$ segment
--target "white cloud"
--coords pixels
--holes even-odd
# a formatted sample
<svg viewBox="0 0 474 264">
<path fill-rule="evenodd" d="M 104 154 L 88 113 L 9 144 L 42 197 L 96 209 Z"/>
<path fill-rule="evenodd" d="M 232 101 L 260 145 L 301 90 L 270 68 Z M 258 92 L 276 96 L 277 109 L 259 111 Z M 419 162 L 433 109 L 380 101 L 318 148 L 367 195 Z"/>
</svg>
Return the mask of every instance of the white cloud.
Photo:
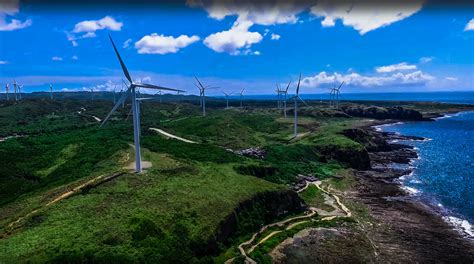
<svg viewBox="0 0 474 264">
<path fill-rule="evenodd" d="M 263 38 L 261 34 L 257 32 L 251 32 L 247 30 L 253 25 L 251 22 L 246 21 L 244 22 L 235 22 L 231 29 L 224 31 L 218 32 L 210 35 L 204 39 L 204 44 L 208 47 L 217 52 L 224 52 L 228 53 L 232 55 L 247 54 L 251 53 L 250 48 L 253 44 L 259 43 Z"/>
<path fill-rule="evenodd" d="M 73 60 L 78 60 L 78 56 L 75 55 L 70 58 Z"/>
<path fill-rule="evenodd" d="M 0 65 L 4 65 L 10 63 L 7 61 L 0 61 Z"/>
<path fill-rule="evenodd" d="M 185 47 L 201 39 L 197 36 L 193 36 L 181 35 L 178 37 L 159 35 L 156 33 L 152 33 L 154 34 L 144 36 L 144 37 L 135 43 L 135 47 L 140 54 L 159 54 L 176 53 L 180 49 Z"/>
<path fill-rule="evenodd" d="M 388 73 L 396 71 L 415 70 L 417 69 L 417 66 L 408 64 L 405 62 L 400 63 L 391 65 L 376 67 L 376 71 L 379 73 Z"/>
<path fill-rule="evenodd" d="M 128 38 L 130 39 L 128 39 L 123 43 L 123 47 L 124 49 L 130 47 L 130 45 L 132 41 L 132 39 Z"/>
<path fill-rule="evenodd" d="M 428 63 L 434 60 L 434 57 L 421 57 L 419 61 L 421 62 L 419 63 Z"/>
<path fill-rule="evenodd" d="M 253 54 L 258 56 L 262 54 L 261 53 L 260 51 L 256 51 L 254 52 L 253 53 Z"/>
<path fill-rule="evenodd" d="M 474 19 L 471 19 L 466 25 L 464 29 L 464 31 L 470 31 L 474 30 Z"/>
<path fill-rule="evenodd" d="M 107 16 L 105 16 L 105 17 L 99 20 L 88 20 L 77 23 L 74 28 L 73 33 L 83 33 L 85 32 L 86 34 L 91 32 L 93 33 L 97 31 L 98 30 L 108 29 L 114 31 L 120 31 L 123 25 L 123 23 L 116 21 L 113 17 Z"/>
<path fill-rule="evenodd" d="M 8 22 L 7 16 L 12 16 L 16 15 L 19 11 L 19 5 L 18 0 L 9 0 L 0 2 L 0 31 L 12 31 L 25 28 L 31 26 L 32 24 L 32 20 L 30 19 L 23 21 L 16 19 L 12 19 Z"/>
<path fill-rule="evenodd" d="M 237 16 L 237 22 L 243 22 L 247 21 L 259 25 L 270 25 L 292 23 L 296 23 L 298 20 L 297 14 L 303 11 L 307 6 L 297 1 L 278 0 L 274 1 L 250 1 L 226 0 L 222 1 L 212 0 L 188 0 L 187 5 L 195 7 L 203 7 L 208 13 L 210 18 L 221 20 L 228 16 Z"/>
<path fill-rule="evenodd" d="M 64 59 L 62 57 L 54 56 L 51 58 L 53 61 L 61 61 Z"/>
<path fill-rule="evenodd" d="M 449 81 L 456 81 L 459 79 L 455 77 L 448 77 L 450 76 L 444 78 Z"/>
<path fill-rule="evenodd" d="M 274 40 L 278 40 L 282 37 L 280 35 L 272 33 L 271 35 L 271 39 Z"/>
<path fill-rule="evenodd" d="M 337 73 L 329 74 L 323 71 L 314 76 L 304 78 L 302 81 L 302 85 L 308 87 L 320 87 L 321 85 L 336 84 L 344 81 L 348 85 L 363 87 L 380 87 L 387 86 L 410 85 L 416 84 L 423 85 L 435 79 L 435 77 L 421 71 L 417 71 L 409 73 L 394 73 L 390 75 L 376 76 L 366 76 L 353 72 L 345 75 Z"/>
<path fill-rule="evenodd" d="M 320 24 L 324 27 L 333 27 L 338 19 L 342 20 L 343 25 L 352 27 L 362 35 L 373 30 L 390 25 L 391 24 L 404 19 L 419 11 L 422 7 L 423 1 L 419 0 L 409 1 L 404 1 L 400 3 L 383 1 L 376 1 L 362 2 L 358 3 L 353 1 L 346 0 L 342 1 L 321 0 L 311 8 L 311 13 L 316 16 L 324 18 Z"/>
</svg>

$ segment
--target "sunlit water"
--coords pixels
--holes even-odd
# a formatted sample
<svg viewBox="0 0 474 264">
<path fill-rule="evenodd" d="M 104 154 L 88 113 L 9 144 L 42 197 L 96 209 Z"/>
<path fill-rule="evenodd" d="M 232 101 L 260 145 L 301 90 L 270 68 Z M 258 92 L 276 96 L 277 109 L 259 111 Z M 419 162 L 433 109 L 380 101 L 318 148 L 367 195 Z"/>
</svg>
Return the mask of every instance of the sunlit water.
<svg viewBox="0 0 474 264">
<path fill-rule="evenodd" d="M 381 128 L 385 131 L 397 132 L 404 135 L 422 136 L 431 139 L 427 141 L 414 141 L 405 143 L 415 146 L 421 158 L 411 161 L 415 171 L 411 174 L 401 178 L 406 190 L 416 196 L 437 206 L 445 215 L 445 219 L 452 223 L 472 238 L 474 234 L 474 230 L 471 225 L 474 221 L 474 112 L 464 112 L 432 122 L 415 122 L 399 123 Z"/>
</svg>

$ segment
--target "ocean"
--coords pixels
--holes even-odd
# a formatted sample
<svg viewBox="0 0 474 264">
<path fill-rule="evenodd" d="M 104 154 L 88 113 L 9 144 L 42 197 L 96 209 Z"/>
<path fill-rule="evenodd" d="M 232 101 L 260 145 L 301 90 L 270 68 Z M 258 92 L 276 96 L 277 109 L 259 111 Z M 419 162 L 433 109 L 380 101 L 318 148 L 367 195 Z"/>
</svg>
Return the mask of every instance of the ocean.
<svg viewBox="0 0 474 264">
<path fill-rule="evenodd" d="M 472 225 L 474 221 L 474 112 L 464 112 L 437 119 L 435 122 L 409 122 L 386 125 L 379 127 L 385 131 L 395 132 L 405 135 L 421 136 L 430 139 L 426 141 L 410 141 L 402 142 L 414 146 L 419 155 L 419 159 L 415 160 L 410 164 L 414 169 L 413 173 L 400 179 L 405 189 L 418 198 L 433 205 L 442 212 L 444 218 L 469 237 L 474 238 L 474 229 Z"/>
<path fill-rule="evenodd" d="M 341 93 L 341 100 L 345 100 L 358 101 L 362 100 L 373 101 L 423 101 L 440 102 L 451 103 L 474 104 L 474 91 L 464 91 L 460 92 L 419 92 L 397 93 Z M 301 98 L 308 100 L 329 100 L 329 93 L 321 94 L 306 94 L 302 93 Z M 248 95 L 244 96 L 244 100 L 276 100 L 276 95 Z M 231 96 L 232 99 L 238 99 L 238 96 Z"/>
</svg>

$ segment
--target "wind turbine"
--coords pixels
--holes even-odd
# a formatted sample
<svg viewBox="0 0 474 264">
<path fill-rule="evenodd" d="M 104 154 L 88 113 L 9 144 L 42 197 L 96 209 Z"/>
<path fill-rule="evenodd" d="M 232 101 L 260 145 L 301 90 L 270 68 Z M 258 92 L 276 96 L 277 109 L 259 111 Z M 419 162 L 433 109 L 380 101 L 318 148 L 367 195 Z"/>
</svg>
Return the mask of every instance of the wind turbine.
<svg viewBox="0 0 474 264">
<path fill-rule="evenodd" d="M 240 93 L 240 106 L 242 109 L 243 105 L 243 94 L 245 90 L 245 88 L 243 88 Z"/>
<path fill-rule="evenodd" d="M 9 101 L 9 85 L 7 82 L 5 87 L 6 93 L 6 100 Z"/>
<path fill-rule="evenodd" d="M 299 95 L 300 84 L 301 78 L 301 73 L 300 73 L 296 90 L 296 94 L 292 97 L 287 100 L 294 100 L 294 138 L 298 137 L 297 136 L 298 126 L 298 117 L 297 113 L 298 101 L 299 100 L 308 106 L 308 105 L 304 100 L 303 101 Z"/>
<path fill-rule="evenodd" d="M 286 119 L 287 115 L 287 100 L 288 90 L 291 83 L 291 80 L 290 80 L 285 90 L 282 90 L 284 94 L 284 99 L 283 103 L 284 109 L 284 116 Z"/>
<path fill-rule="evenodd" d="M 218 87 L 204 86 L 199 80 L 195 75 L 195 79 L 197 83 L 193 84 L 199 89 L 200 93 L 200 105 L 202 108 L 203 117 L 204 116 L 206 116 L 206 107 L 205 100 L 206 98 L 205 93 L 206 89 L 213 89 L 218 88 Z"/>
<path fill-rule="evenodd" d="M 20 102 L 22 99 L 21 90 L 23 86 L 18 84 L 17 87 L 18 85 L 18 90 L 19 98 Z"/>
<path fill-rule="evenodd" d="M 94 99 L 94 92 L 93 88 L 90 89 L 91 95 L 91 101 L 95 100 Z"/>
<path fill-rule="evenodd" d="M 341 83 L 337 89 L 335 89 L 336 103 L 336 108 L 339 108 L 339 104 L 340 90 L 342 86 L 344 83 L 344 81 L 342 82 Z"/>
<path fill-rule="evenodd" d="M 14 84 L 13 82 L 14 87 L 15 101 L 18 101 L 17 92 L 17 84 L 15 78 L 14 80 Z"/>
<path fill-rule="evenodd" d="M 53 100 L 53 87 L 51 83 L 50 86 L 50 99 Z"/>
<path fill-rule="evenodd" d="M 123 102 L 131 95 L 133 118 L 134 135 L 135 153 L 135 172 L 141 172 L 142 170 L 141 162 L 140 141 L 140 123 L 139 108 L 138 108 L 140 100 L 136 98 L 136 88 L 141 88 L 139 87 L 150 89 L 165 90 L 183 92 L 185 91 L 175 89 L 167 88 L 149 84 L 141 83 L 135 83 L 130 75 L 128 70 L 121 57 L 110 35 L 109 34 L 109 38 L 111 42 L 124 74 L 126 78 L 129 82 L 127 89 L 100 125 L 101 127 L 107 122 L 110 117 Z"/>
<path fill-rule="evenodd" d="M 276 88 L 275 92 L 277 93 L 277 108 L 280 109 L 281 107 L 281 96 L 282 92 L 281 88 L 279 84 L 276 84 Z"/>
<path fill-rule="evenodd" d="M 226 109 L 230 108 L 229 107 L 229 96 L 232 95 L 232 91 L 231 93 L 222 92 L 225 94 L 226 98 L 226 105 L 227 103 Z"/>
</svg>

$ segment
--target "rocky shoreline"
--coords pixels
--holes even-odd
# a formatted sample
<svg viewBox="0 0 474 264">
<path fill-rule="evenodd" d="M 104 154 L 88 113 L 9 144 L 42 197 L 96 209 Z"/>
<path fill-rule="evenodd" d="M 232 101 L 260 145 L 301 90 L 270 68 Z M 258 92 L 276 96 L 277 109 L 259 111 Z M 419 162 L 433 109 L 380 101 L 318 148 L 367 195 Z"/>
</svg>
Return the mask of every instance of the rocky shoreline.
<svg viewBox="0 0 474 264">
<path fill-rule="evenodd" d="M 372 169 L 368 170 L 355 170 L 356 182 L 355 192 L 347 197 L 367 206 L 370 215 L 377 224 L 368 227 L 368 235 L 375 245 L 378 252 L 378 260 L 389 262 L 435 262 L 474 263 L 474 241 L 465 238 L 443 219 L 441 215 L 428 205 L 414 199 L 405 191 L 401 187 L 398 178 L 411 173 L 411 168 L 393 168 L 392 163 L 408 164 L 419 156 L 412 146 L 390 142 L 396 142 L 402 140 L 427 140 L 423 138 L 406 136 L 393 133 L 378 131 L 372 127 L 364 129 L 374 137 L 372 141 L 379 142 L 369 150 Z"/>
</svg>

